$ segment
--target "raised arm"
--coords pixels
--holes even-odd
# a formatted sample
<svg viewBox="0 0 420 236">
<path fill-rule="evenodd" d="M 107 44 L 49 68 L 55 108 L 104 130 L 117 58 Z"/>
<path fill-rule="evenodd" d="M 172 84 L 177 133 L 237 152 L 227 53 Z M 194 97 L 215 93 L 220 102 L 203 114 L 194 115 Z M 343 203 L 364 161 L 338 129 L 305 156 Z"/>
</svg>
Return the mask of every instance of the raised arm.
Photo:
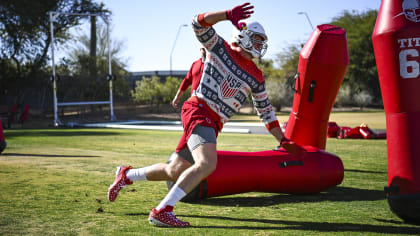
<svg viewBox="0 0 420 236">
<path fill-rule="evenodd" d="M 200 15 L 199 21 L 202 23 L 206 24 L 206 26 L 210 26 L 224 20 L 230 20 L 234 26 L 238 28 L 239 27 L 238 22 L 243 19 L 249 18 L 253 12 L 252 8 L 255 8 L 249 3 L 245 3 L 243 4 L 235 7 L 229 10 L 223 11 L 208 12 Z"/>
</svg>

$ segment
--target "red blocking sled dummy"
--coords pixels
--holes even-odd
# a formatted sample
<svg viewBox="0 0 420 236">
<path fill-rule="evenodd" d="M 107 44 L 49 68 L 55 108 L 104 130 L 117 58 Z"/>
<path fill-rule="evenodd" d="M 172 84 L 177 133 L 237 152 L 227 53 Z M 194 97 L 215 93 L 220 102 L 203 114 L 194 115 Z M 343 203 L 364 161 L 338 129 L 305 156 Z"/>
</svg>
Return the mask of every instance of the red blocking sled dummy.
<svg viewBox="0 0 420 236">
<path fill-rule="evenodd" d="M 419 0 L 382 0 L 372 38 L 386 117 L 388 162 L 388 185 L 385 189 L 391 210 L 402 219 L 411 222 L 420 223 L 420 66 L 420 13 Z"/>
<path fill-rule="evenodd" d="M 329 116 L 346 71 L 349 62 L 347 44 L 346 33 L 344 29 L 331 25 L 320 25 L 315 29 L 310 38 L 301 51 L 295 85 L 295 93 L 292 110 L 286 128 L 285 136 L 300 145 L 304 146 L 308 145 L 317 147 L 321 149 L 325 149 Z"/>
<path fill-rule="evenodd" d="M 218 151 L 218 161 L 216 170 L 198 185 L 194 190 L 184 197 L 183 201 L 190 201 L 210 197 L 250 192 L 260 192 L 302 194 L 311 194 L 318 193 L 341 183 L 344 175 L 344 170 L 342 162 L 337 156 L 324 151 L 326 142 L 328 118 L 335 98 L 342 81 L 348 62 L 347 43 L 344 29 L 329 25 L 320 25 L 314 32 L 302 50 L 299 66 L 300 75 L 296 82 L 296 90 L 293 107 L 286 130 L 286 137 L 301 145 L 303 150 L 299 155 L 291 155 L 283 149 L 251 152 Z M 172 187 L 173 183 L 168 181 L 168 188 Z M 172 155 L 169 162 L 176 156 Z"/>
<path fill-rule="evenodd" d="M 218 161 L 216 170 L 206 179 L 199 184 L 195 189 L 182 199 L 182 201 L 192 201 L 205 198 L 249 192 L 263 192 L 278 193 L 301 194 L 315 194 L 341 183 L 344 175 L 344 168 L 341 160 L 336 156 L 315 147 L 308 146 L 304 146 L 305 154 L 298 156 L 294 156 L 288 153 L 283 149 L 252 152 L 218 151 Z M 168 188 L 172 188 L 173 182 L 167 182 Z M 176 157 L 176 154 L 172 154 L 169 161 Z"/>
</svg>

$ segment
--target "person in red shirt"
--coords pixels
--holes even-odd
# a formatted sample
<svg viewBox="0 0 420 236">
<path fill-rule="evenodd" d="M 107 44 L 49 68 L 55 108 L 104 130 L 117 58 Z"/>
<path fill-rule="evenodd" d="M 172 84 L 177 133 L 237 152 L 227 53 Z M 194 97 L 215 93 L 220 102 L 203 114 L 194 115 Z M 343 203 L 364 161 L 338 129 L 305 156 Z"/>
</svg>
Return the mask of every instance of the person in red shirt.
<svg viewBox="0 0 420 236">
<path fill-rule="evenodd" d="M 197 38 L 207 52 L 202 75 L 198 87 L 194 89 L 191 97 L 182 105 L 181 118 L 184 130 L 175 152 L 182 157 L 170 163 L 160 163 L 134 170 L 131 166 L 121 166 L 117 168 L 115 180 L 108 190 L 108 199 L 114 202 L 123 187 L 139 180 L 160 181 L 171 181 L 175 183 L 162 201 L 149 214 L 149 223 L 156 226 L 175 227 L 188 227 L 190 223 L 179 220 L 173 212 L 174 206 L 204 179 L 215 170 L 217 163 L 217 154 L 216 141 L 218 133 L 231 116 L 235 114 L 246 101 L 250 93 L 258 115 L 274 138 L 291 154 L 297 146 L 285 138 L 280 128 L 279 123 L 267 95 L 264 79 L 262 73 L 251 59 L 263 57 L 267 47 L 267 37 L 263 28 L 258 22 L 251 22 L 243 25 L 239 21 L 250 17 L 253 12 L 253 6 L 246 3 L 225 11 L 208 12 L 200 14 L 193 18 L 192 26 Z M 225 20 L 230 20 L 234 26 L 233 40 L 230 44 L 217 34 L 212 25 Z M 189 163 L 183 159 L 191 155 L 194 163 Z"/>
<path fill-rule="evenodd" d="M 196 89 L 197 89 L 201 79 L 204 66 L 204 62 L 206 57 L 206 52 L 204 48 L 200 48 L 201 56 L 201 58 L 195 61 L 192 65 L 189 71 L 182 82 L 172 102 L 172 104 L 174 108 L 178 108 L 178 106 L 179 100 L 188 88 L 190 86 L 192 86 L 191 91 L 191 96 Z"/>
</svg>

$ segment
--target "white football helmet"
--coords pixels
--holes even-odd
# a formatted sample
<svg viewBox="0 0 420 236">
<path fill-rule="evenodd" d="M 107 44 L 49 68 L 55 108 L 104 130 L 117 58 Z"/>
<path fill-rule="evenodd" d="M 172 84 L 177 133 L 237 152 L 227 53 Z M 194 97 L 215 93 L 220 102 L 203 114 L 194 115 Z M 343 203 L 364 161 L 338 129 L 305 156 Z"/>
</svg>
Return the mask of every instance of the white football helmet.
<svg viewBox="0 0 420 236">
<path fill-rule="evenodd" d="M 420 22 L 420 4 L 419 0 L 404 0 L 402 4 L 403 12 L 406 18 L 411 21 L 416 22 Z"/>
<path fill-rule="evenodd" d="M 241 23 L 243 26 L 241 30 L 239 30 L 235 27 L 233 27 L 232 36 L 232 43 L 235 43 L 243 49 L 251 54 L 253 58 L 259 58 L 263 57 L 267 50 L 267 36 L 264 29 L 260 23 L 254 21 L 252 22 L 246 22 L 245 24 Z M 255 38 L 256 35 L 260 36 L 263 40 L 259 40 Z"/>
</svg>

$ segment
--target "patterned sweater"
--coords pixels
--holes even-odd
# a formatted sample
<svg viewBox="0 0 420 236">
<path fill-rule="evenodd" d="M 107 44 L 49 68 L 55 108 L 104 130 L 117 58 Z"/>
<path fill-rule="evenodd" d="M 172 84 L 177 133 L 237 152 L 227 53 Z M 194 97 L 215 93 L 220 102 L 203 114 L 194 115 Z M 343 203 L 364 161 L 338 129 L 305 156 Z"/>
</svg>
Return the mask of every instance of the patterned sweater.
<svg viewBox="0 0 420 236">
<path fill-rule="evenodd" d="M 224 124 L 234 115 L 245 102 L 251 92 L 253 103 L 259 117 L 264 123 L 268 130 L 270 130 L 275 127 L 279 127 L 279 123 L 268 98 L 264 79 L 261 70 L 259 70 L 253 61 L 245 59 L 237 52 L 231 49 L 230 45 L 221 37 L 215 31 L 213 27 L 205 25 L 205 23 L 200 24 L 199 19 L 199 15 L 193 18 L 192 26 L 197 38 L 202 45 L 207 49 L 207 55 L 201 80 L 197 90 L 194 91 L 193 95 L 206 102 L 207 105 L 220 117 L 220 121 Z"/>
</svg>

